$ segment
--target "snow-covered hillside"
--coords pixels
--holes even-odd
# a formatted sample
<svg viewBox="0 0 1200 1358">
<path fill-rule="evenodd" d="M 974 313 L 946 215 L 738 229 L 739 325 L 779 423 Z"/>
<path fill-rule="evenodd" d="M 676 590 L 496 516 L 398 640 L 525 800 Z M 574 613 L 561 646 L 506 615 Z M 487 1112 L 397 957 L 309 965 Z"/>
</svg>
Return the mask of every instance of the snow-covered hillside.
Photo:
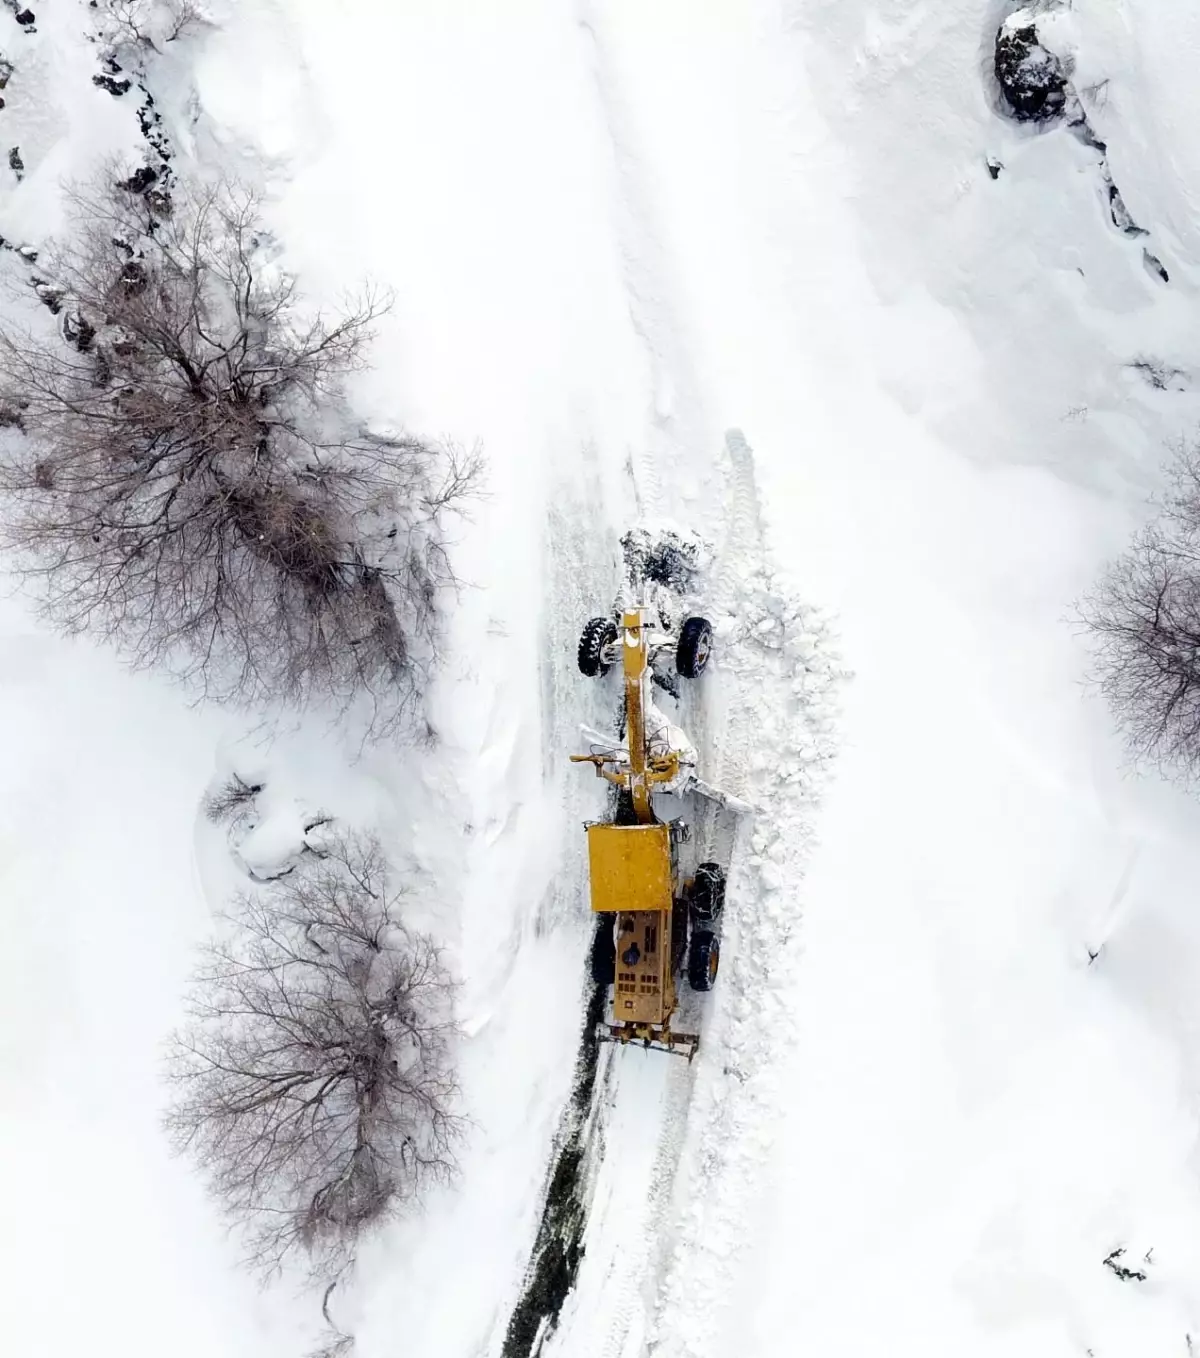
<svg viewBox="0 0 1200 1358">
<path fill-rule="evenodd" d="M 610 721 L 612 696 L 574 673 L 577 625 L 614 596 L 623 528 L 644 517 L 694 526 L 715 546 L 712 599 L 724 642 L 699 729 L 711 772 L 762 808 L 734 871 L 729 948 L 694 1065 L 630 1051 L 603 1056 L 585 1177 L 584 1260 L 543 1352 L 566 1358 L 771 1358 L 783 1352 L 1184 1358 L 1200 1341 L 1200 1006 L 1199 817 L 1191 792 L 1130 770 L 1086 675 L 1072 604 L 1145 515 L 1164 457 L 1200 419 L 1197 16 L 1176 0 L 1081 0 L 1033 5 L 1087 126 L 1017 124 L 1005 117 L 992 73 L 995 31 L 1014 6 L 988 0 L 518 0 L 499 7 L 476 0 L 213 0 L 210 23 L 147 56 L 146 79 L 183 172 L 230 170 L 263 187 L 283 262 L 319 302 L 373 278 L 397 298 L 353 395 L 364 417 L 484 448 L 488 490 L 458 534 L 459 596 L 424 746 L 368 750 L 350 729 L 191 709 L 184 694 L 40 630 L 15 599 L 3 611 L 4 1079 L 5 1283 L 0 1325 L 6 1352 L 298 1355 L 317 1330 L 314 1299 L 257 1293 L 185 1165 L 169 1159 L 158 1128 L 160 1040 L 176 1020 L 190 947 L 231 888 L 292 852 L 317 809 L 378 829 L 418 883 L 423 921 L 446 941 L 461 987 L 463 1107 L 472 1120 L 458 1181 L 371 1242 L 332 1309 L 363 1355 L 499 1356 L 535 1238 L 578 1045 L 589 929 L 580 823 L 602 805 L 595 783 L 566 764 L 580 724 Z M 62 223 L 60 184 L 110 153 L 138 157 L 137 97 L 96 86 L 95 11 L 83 0 L 58 0 L 24 23 L 0 8 L 5 85 L 0 167 L 0 237 L 36 249 Z M 232 844 L 202 816 L 204 792 L 232 770 L 271 789 Z M 28 263 L 11 249 L 0 260 L 26 306 Z"/>
</svg>

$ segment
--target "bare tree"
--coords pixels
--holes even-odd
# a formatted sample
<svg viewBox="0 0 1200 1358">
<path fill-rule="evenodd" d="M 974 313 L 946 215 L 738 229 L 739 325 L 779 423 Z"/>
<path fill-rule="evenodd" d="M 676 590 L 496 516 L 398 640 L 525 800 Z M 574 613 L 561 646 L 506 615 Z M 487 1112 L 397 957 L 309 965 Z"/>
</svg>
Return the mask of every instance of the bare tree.
<svg viewBox="0 0 1200 1358">
<path fill-rule="evenodd" d="M 378 841 L 335 834 L 317 862 L 260 892 L 238 898 L 221 939 L 208 945 L 191 984 L 188 1023 L 172 1040 L 169 1072 L 174 1096 L 167 1123 L 176 1147 L 193 1154 L 231 1218 L 246 1227 L 253 1264 L 269 1275 L 296 1247 L 307 1251 L 322 1272 L 345 1266 L 362 1231 L 414 1201 L 431 1181 L 451 1176 L 460 1121 L 453 1109 L 457 1089 L 453 1068 L 452 989 L 436 945 L 403 925 Z"/>
<path fill-rule="evenodd" d="M 49 256 L 45 270 L 65 298 L 61 335 L 31 334 L 0 320 L 0 407 L 8 411 L 0 485 L 8 491 L 6 536 L 25 578 L 41 582 L 46 613 L 61 626 L 115 641 L 136 665 L 165 665 L 215 699 L 305 701 L 322 694 L 344 703 L 365 692 L 383 726 L 399 718 L 419 688 L 434 642 L 439 592 L 453 581 L 444 544 L 444 514 L 470 491 L 478 460 L 410 437 L 352 433 L 343 401 L 344 379 L 358 367 L 385 300 L 366 292 L 337 317 L 303 316 L 292 280 L 273 264 L 253 193 L 225 183 L 168 198 L 111 176 L 101 188 L 75 195 L 75 233 Z"/>
<path fill-rule="evenodd" d="M 100 17 L 101 30 L 113 45 L 131 45 L 161 51 L 159 44 L 172 42 L 209 22 L 206 7 L 197 0 L 101 0 L 102 10 Z"/>
<path fill-rule="evenodd" d="M 325 1334 L 314 1349 L 308 1354 L 306 1358 L 344 1358 L 355 1350 L 354 1336 L 342 1330 L 331 1316 L 329 1306 L 330 1297 L 338 1284 L 339 1279 L 335 1279 L 326 1285 L 322 1298 L 321 1309 L 326 1328 Z"/>
<path fill-rule="evenodd" d="M 1158 518 L 1137 536 L 1129 550 L 1108 568 L 1082 607 L 1083 621 L 1094 637 L 1096 677 L 1135 753 L 1163 764 L 1193 769 L 1200 765 L 1200 447 L 1183 448 Z"/>
</svg>

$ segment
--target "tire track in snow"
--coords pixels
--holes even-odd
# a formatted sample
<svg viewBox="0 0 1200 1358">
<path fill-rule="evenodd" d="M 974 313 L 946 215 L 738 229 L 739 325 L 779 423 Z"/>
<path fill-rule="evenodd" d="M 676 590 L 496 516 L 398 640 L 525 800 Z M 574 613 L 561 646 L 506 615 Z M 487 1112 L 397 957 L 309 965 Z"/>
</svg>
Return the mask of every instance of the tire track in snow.
<svg viewBox="0 0 1200 1358">
<path fill-rule="evenodd" d="M 584 1237 L 585 1265 L 580 1271 L 577 1286 L 563 1311 L 559 1330 L 541 1351 L 546 1358 L 635 1358 L 643 1352 L 657 1284 L 655 1251 L 659 1225 L 665 1220 L 682 1141 L 692 1082 L 690 1069 L 680 1059 L 635 1048 L 612 1049 L 611 1085 L 601 1114 L 603 1149 L 598 1162 L 589 1222 Z"/>
<path fill-rule="evenodd" d="M 509 1319 L 500 1358 L 524 1358 L 542 1351 L 544 1339 L 556 1326 L 563 1301 L 573 1286 L 584 1250 L 583 1229 L 589 1210 L 589 1180 L 596 1149 L 597 1093 L 606 1086 L 607 1072 L 596 1033 L 608 997 L 601 987 L 593 986 L 584 1015 L 582 1036 L 571 1097 L 559 1126 L 538 1229 L 520 1297 Z"/>
<path fill-rule="evenodd" d="M 595 1144 L 595 1182 L 584 1240 L 584 1257 L 573 1292 L 564 1305 L 556 1329 L 539 1351 L 547 1358 L 638 1358 L 647 1351 L 659 1299 L 676 1261 L 672 1215 L 677 1215 L 677 1180 L 687 1138 L 696 1077 L 707 1061 L 720 1061 L 727 1035 L 712 1022 L 708 1004 L 701 1004 L 696 1017 L 704 1021 L 704 1046 L 692 1066 L 668 1055 L 632 1048 L 613 1051 L 610 1093 L 599 1118 L 604 1144 Z M 719 460 L 725 483 L 716 501 L 728 517 L 708 527 L 719 548 L 712 567 L 712 613 L 724 638 L 714 674 L 705 683 L 706 701 L 726 699 L 718 720 L 689 726 L 693 736 L 710 725 L 725 732 L 718 749 L 706 739 L 704 773 L 716 768 L 728 789 L 741 795 L 751 790 L 746 761 L 736 753 L 761 739 L 762 713 L 742 702 L 738 655 L 745 646 L 748 623 L 737 615 L 746 583 L 762 562 L 762 531 L 750 449 L 736 431 L 729 435 Z M 710 842 L 712 831 L 699 807 L 696 828 Z M 729 862 L 731 844 L 715 856 Z M 721 653 L 727 643 L 733 650 L 727 661 Z"/>
<path fill-rule="evenodd" d="M 767 809 L 753 828 L 739 828 L 726 915 L 726 966 L 704 1016 L 704 1042 L 694 1065 L 636 1049 L 614 1050 L 602 1107 L 596 1109 L 585 1164 L 588 1184 L 582 1258 L 553 1333 L 544 1331 L 534 1352 L 548 1358 L 708 1358 L 730 1259 L 741 1243 L 741 1223 L 776 1114 L 772 1069 L 791 1044 L 788 996 L 800 949 L 798 883 L 811 839 L 812 811 L 835 747 L 833 691 L 842 674 L 822 615 L 801 603 L 787 582 L 774 575 L 765 549 L 752 451 L 738 431 L 728 433 L 721 460 L 727 483 L 719 501 L 729 517 L 713 531 L 719 546 L 712 568 L 713 618 L 722 641 L 711 695 L 721 709 L 706 762 L 727 789 Z"/>
<path fill-rule="evenodd" d="M 722 502 L 729 506 L 712 575 L 712 611 L 718 615 L 719 640 L 724 644 L 734 639 L 743 579 L 763 553 L 765 537 L 751 450 L 740 429 L 726 432 L 723 449 L 726 492 Z M 709 781 L 738 796 L 748 799 L 747 752 L 754 742 L 744 705 L 738 701 L 737 687 L 728 683 L 719 651 L 716 670 L 723 719 L 715 723 L 709 750 Z"/>
<path fill-rule="evenodd" d="M 604 499 L 586 458 L 577 482 L 563 480 L 548 490 L 545 559 L 546 594 L 542 601 L 542 749 L 544 782 L 555 789 L 563 831 L 561 884 L 539 925 L 546 928 L 560 922 L 577 925 L 587 921 L 586 878 L 580 875 L 584 864 L 584 847 L 578 824 L 599 812 L 604 801 L 596 783 L 584 779 L 565 757 L 576 748 L 581 723 L 601 729 L 612 725 L 613 691 L 612 686 L 582 683 L 576 667 L 576 649 L 582 620 L 607 606 L 616 593 L 620 576 L 616 544 L 609 538 L 606 515 L 595 512 Z"/>
<path fill-rule="evenodd" d="M 637 1048 L 614 1048 L 605 1106 L 599 1111 L 598 1134 L 591 1148 L 595 1159 L 588 1223 L 583 1237 L 584 1257 L 573 1292 L 563 1308 L 557 1331 L 539 1352 L 545 1358 L 637 1358 L 644 1353 L 664 1263 L 661 1234 L 671 1212 L 673 1187 L 684 1142 L 694 1071 L 678 1057 Z"/>
<path fill-rule="evenodd" d="M 759 992 L 769 988 L 775 960 L 790 933 L 775 910 L 766 924 L 755 917 L 770 881 L 773 847 L 757 837 L 748 864 L 735 863 L 726 935 L 734 960 L 725 998 L 705 1013 L 705 1043 L 694 1067 L 658 1053 L 614 1051 L 605 1106 L 596 1111 L 584 1162 L 586 1224 L 570 1292 L 539 1332 L 532 1351 L 544 1358 L 636 1358 L 678 1340 L 680 1357 L 701 1354 L 724 1252 L 733 1248 L 756 1136 L 761 1136 L 766 1106 L 754 1084 L 773 1054 L 754 1038 L 762 1018 Z M 706 774 L 736 792 L 769 798 L 779 791 L 752 777 L 749 751 L 790 747 L 777 725 L 795 714 L 789 678 L 795 640 L 781 642 L 775 682 L 756 694 L 756 665 L 772 644 L 759 625 L 785 633 L 801 616 L 776 595 L 764 563 L 762 531 L 750 449 L 738 434 L 728 436 L 723 450 L 708 428 L 699 382 L 684 342 L 666 252 L 654 225 L 649 180 L 635 153 L 635 137 L 596 10 L 581 0 L 578 18 L 589 42 L 599 106 L 612 148 L 617 184 L 618 235 L 632 323 L 645 351 L 652 392 L 647 439 L 629 451 L 630 478 L 641 517 L 689 523 L 719 547 L 712 578 L 714 614 L 728 658 L 718 662 L 715 689 L 724 719 L 697 722 L 703 740 Z M 546 732 L 551 748 L 568 733 L 558 716 L 588 700 L 563 692 L 579 685 L 572 666 L 575 627 L 595 609 L 594 595 L 583 601 L 578 574 L 550 589 L 547 647 L 551 666 Z M 804 843 L 804 827 L 775 814 L 785 838 Z M 590 530 L 559 510 L 562 538 Z M 700 1237 L 708 1228 L 722 1234 L 716 1244 Z"/>
<path fill-rule="evenodd" d="M 753 827 L 745 826 L 730 874 L 725 923 L 727 961 L 702 1048 L 670 1235 L 670 1260 L 664 1270 L 648 1352 L 656 1358 L 709 1358 L 731 1258 L 740 1247 L 747 1203 L 778 1112 L 773 1070 L 793 1044 L 794 1018 L 788 999 L 801 950 L 799 885 L 813 840 L 813 815 L 836 748 L 836 691 L 844 676 L 827 618 L 801 601 L 790 584 L 775 573 L 763 540 L 751 449 L 737 430 L 725 439 L 730 461 L 732 516 L 715 576 L 722 613 L 714 620 L 722 639 L 720 677 L 727 717 L 717 761 L 724 786 L 761 808 Z"/>
<path fill-rule="evenodd" d="M 591 1211 L 584 1240 L 585 1260 L 553 1334 L 546 1337 L 538 1352 L 568 1358 L 635 1358 L 643 1352 L 663 1258 L 660 1228 L 670 1209 L 672 1190 L 684 1138 L 694 1072 L 674 1057 L 622 1048 L 613 1053 L 611 1092 L 594 1149 L 597 1161 Z M 647 438 L 629 449 L 628 470 L 639 517 L 651 521 L 673 517 L 680 520 L 717 501 L 709 493 L 716 470 L 699 382 L 682 340 L 667 255 L 655 226 L 647 179 L 635 150 L 636 140 L 597 13 L 587 0 L 579 0 L 578 19 L 587 39 L 601 118 L 611 146 L 616 180 L 617 235 L 632 325 L 644 348 L 651 391 Z M 576 623 L 593 610 L 567 610 L 565 616 Z"/>
<path fill-rule="evenodd" d="M 581 822 L 598 814 L 604 802 L 594 783 L 582 778 L 566 761 L 565 752 L 575 747 L 582 722 L 600 730 L 612 723 L 612 687 L 580 683 L 575 664 L 578 620 L 594 612 L 616 592 L 618 575 L 615 545 L 608 537 L 606 516 L 594 511 L 604 504 L 592 450 L 585 445 L 576 476 L 563 475 L 547 490 L 546 587 L 541 603 L 543 777 L 562 813 L 556 821 L 561 858 L 553 887 L 541 903 L 532 924 L 536 931 L 569 928 L 580 932 L 581 976 L 589 918 Z M 608 995 L 588 984 L 583 1026 L 571 1096 L 559 1119 L 543 1189 L 541 1214 L 521 1288 L 503 1332 L 497 1332 L 488 1348 L 506 1358 L 526 1358 L 548 1352 L 566 1298 L 572 1295 L 584 1252 L 584 1232 L 589 1220 L 604 1148 L 600 1113 L 612 1078 L 612 1064 L 595 1035 Z"/>
<path fill-rule="evenodd" d="M 708 501 L 703 492 L 711 486 L 715 470 L 701 386 L 684 343 L 668 254 L 655 221 L 649 178 L 636 151 L 637 140 L 599 12 L 591 0 L 578 0 L 577 18 L 590 46 L 590 60 L 602 122 L 612 149 L 616 186 L 617 235 L 632 324 L 645 349 L 651 387 L 648 439 L 630 451 L 630 470 L 641 516 L 650 518 L 696 510 Z"/>
</svg>

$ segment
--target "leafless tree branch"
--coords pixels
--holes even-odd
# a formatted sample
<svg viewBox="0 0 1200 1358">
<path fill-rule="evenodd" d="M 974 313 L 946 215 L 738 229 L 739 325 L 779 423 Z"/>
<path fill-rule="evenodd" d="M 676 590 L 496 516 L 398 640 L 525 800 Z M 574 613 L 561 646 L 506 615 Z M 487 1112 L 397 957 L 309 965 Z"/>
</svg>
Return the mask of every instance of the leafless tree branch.
<svg viewBox="0 0 1200 1358">
<path fill-rule="evenodd" d="M 115 46 L 125 45 L 148 48 L 160 53 L 161 47 L 210 22 L 205 6 L 197 0 L 101 0 L 101 27 L 109 42 Z"/>
<path fill-rule="evenodd" d="M 136 665 L 164 665 L 213 700 L 370 700 L 379 727 L 398 722 L 412 705 L 433 657 L 440 593 L 454 584 L 443 532 L 446 516 L 471 494 L 479 458 L 412 438 L 352 433 L 343 400 L 344 380 L 357 368 L 387 299 L 367 290 L 336 316 L 303 314 L 292 279 L 270 263 L 254 194 L 227 183 L 173 196 L 168 205 L 109 176 L 102 185 L 75 194 L 75 233 L 47 257 L 45 271 L 67 299 L 61 337 L 30 333 L 0 319 L 0 410 L 7 411 L 0 488 L 7 492 L 5 537 L 26 580 L 40 584 L 46 612 L 60 627 L 114 641 Z"/>
<path fill-rule="evenodd" d="M 205 813 L 210 822 L 219 824 L 225 821 L 241 808 L 252 802 L 262 790 L 262 784 L 248 783 L 234 772 L 225 783 L 206 798 L 204 804 Z"/>
<path fill-rule="evenodd" d="M 430 1182 L 450 1177 L 461 1123 L 453 1110 L 457 1089 L 453 1068 L 452 989 L 438 949 L 428 938 L 404 927 L 377 840 L 333 834 L 321 858 L 263 891 L 238 898 L 220 939 L 206 946 L 190 987 L 189 1021 L 172 1041 L 169 1070 L 174 1096 L 167 1124 L 175 1145 L 195 1158 L 228 1214 L 246 1228 L 252 1263 L 268 1276 L 296 1249 L 305 1250 L 322 1273 L 344 1267 L 361 1232 L 414 1202 Z"/>
<path fill-rule="evenodd" d="M 1108 568 L 1080 611 L 1094 641 L 1096 678 L 1135 753 L 1163 765 L 1193 770 L 1200 766 L 1200 447 L 1182 449 L 1158 518 L 1139 534 L 1128 551 Z"/>
</svg>

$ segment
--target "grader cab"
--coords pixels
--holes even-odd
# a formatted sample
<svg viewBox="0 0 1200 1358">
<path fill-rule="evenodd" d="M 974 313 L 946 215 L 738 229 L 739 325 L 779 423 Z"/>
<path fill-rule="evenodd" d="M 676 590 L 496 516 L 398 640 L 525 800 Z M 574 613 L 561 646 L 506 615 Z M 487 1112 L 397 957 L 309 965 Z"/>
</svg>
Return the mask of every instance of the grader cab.
<svg viewBox="0 0 1200 1358">
<path fill-rule="evenodd" d="M 584 629 L 579 645 L 578 662 L 583 674 L 597 678 L 619 663 L 623 674 L 624 742 L 617 746 L 597 742 L 590 753 L 572 756 L 572 762 L 589 763 L 612 787 L 609 819 L 587 825 L 591 907 L 598 917 L 592 960 L 593 979 L 614 989 L 606 1036 L 693 1056 L 699 1035 L 673 1030 L 681 996 L 677 984 L 685 970 L 691 990 L 708 991 L 716 978 L 719 960 L 719 926 L 724 897 L 724 873 L 716 862 L 695 863 L 695 839 L 686 812 L 688 789 L 696 787 L 696 753 L 684 733 L 659 710 L 651 694 L 655 683 L 672 692 L 676 678 L 695 679 L 705 670 L 712 650 L 712 628 L 704 618 L 688 616 L 676 630 L 665 622 L 661 610 L 644 603 L 609 617 L 593 618 Z"/>
</svg>

